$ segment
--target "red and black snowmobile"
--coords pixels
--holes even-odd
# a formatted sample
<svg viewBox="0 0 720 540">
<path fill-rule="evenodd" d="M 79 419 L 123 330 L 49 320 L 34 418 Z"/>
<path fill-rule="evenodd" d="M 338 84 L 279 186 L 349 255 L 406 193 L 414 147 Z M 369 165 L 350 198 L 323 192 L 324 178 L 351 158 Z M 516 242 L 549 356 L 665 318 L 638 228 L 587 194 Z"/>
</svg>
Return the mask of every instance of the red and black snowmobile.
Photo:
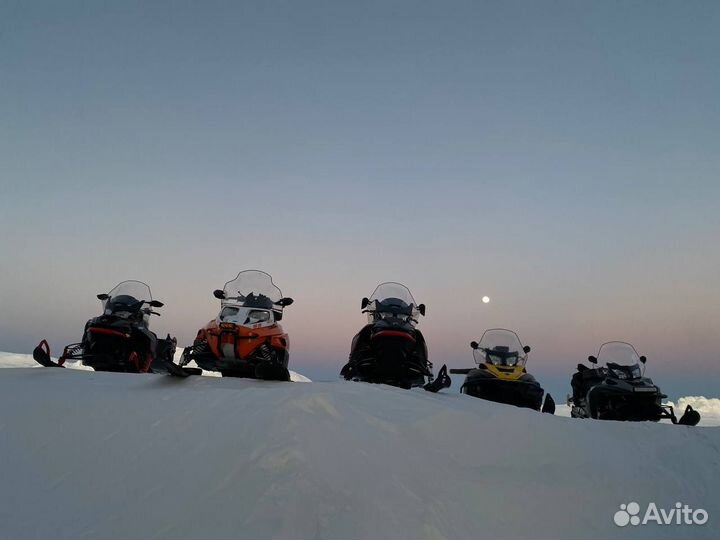
<svg viewBox="0 0 720 540">
<path fill-rule="evenodd" d="M 182 368 L 173 363 L 177 340 L 169 335 L 161 340 L 149 328 L 150 315 L 160 315 L 152 308 L 161 308 L 163 303 L 153 299 L 148 285 L 139 281 L 123 281 L 106 294 L 97 294 L 98 299 L 102 301 L 103 312 L 100 316 L 90 319 L 86 324 L 81 342 L 67 345 L 56 363 L 51 359 L 50 348 L 46 340 L 41 341 L 33 352 L 33 358 L 44 367 L 64 367 L 66 360 L 80 360 L 82 364 L 99 371 L 142 373 L 167 373 L 183 376 L 202 373 L 200 369 Z"/>
<path fill-rule="evenodd" d="M 353 338 L 349 360 L 343 367 L 340 375 L 347 380 L 386 384 L 403 388 L 422 386 L 427 390 L 435 392 L 442 388 L 450 386 L 450 379 L 444 365 L 435 380 L 433 376 L 432 364 L 428 359 L 428 351 L 423 335 L 416 327 L 420 315 L 425 315 L 425 305 L 416 303 L 408 288 L 397 282 L 387 282 L 379 285 L 370 298 L 363 298 L 361 305 L 362 313 L 368 313 L 368 324 Z"/>
</svg>

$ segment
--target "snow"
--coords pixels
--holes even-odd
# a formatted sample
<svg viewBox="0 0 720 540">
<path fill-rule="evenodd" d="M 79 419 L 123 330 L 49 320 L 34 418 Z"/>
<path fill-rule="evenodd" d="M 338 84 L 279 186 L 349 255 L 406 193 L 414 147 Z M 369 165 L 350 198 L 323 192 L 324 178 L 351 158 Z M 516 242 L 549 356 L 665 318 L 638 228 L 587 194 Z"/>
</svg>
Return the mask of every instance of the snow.
<svg viewBox="0 0 720 540">
<path fill-rule="evenodd" d="M 205 539 L 326 539 L 681 538 L 718 538 L 720 514 L 720 428 L 574 420 L 501 405 L 445 391 L 438 394 L 351 382 L 299 384 L 207 377 L 176 378 L 158 375 L 100 373 L 68 369 L 0 369 L 0 538 Z M 632 501 L 671 508 L 677 500 L 708 512 L 711 520 L 704 526 L 648 526 L 622 529 L 612 522 L 620 504 Z"/>
<path fill-rule="evenodd" d="M 0 351 L 0 368 L 32 367 L 34 368 L 43 367 L 33 360 L 32 355 L 28 354 L 12 353 Z M 289 370 L 290 374 L 290 378 L 292 382 L 312 382 L 311 379 L 292 370 Z M 89 371 L 93 371 L 92 368 L 83 365 L 79 362 L 73 362 L 69 361 L 65 364 L 65 368 Z M 204 371 L 202 376 L 221 377 L 220 372 Z M 183 348 L 178 346 L 174 358 L 177 363 L 182 355 Z M 187 366 L 194 367 L 198 367 L 194 362 L 190 362 Z M 52 359 L 57 360 L 57 358 Z"/>
</svg>

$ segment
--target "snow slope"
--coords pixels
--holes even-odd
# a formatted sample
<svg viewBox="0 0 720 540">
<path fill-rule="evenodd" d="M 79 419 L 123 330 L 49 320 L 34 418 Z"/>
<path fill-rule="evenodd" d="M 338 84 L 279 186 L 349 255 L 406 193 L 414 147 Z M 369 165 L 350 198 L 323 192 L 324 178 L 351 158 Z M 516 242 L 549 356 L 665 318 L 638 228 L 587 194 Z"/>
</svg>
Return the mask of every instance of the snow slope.
<svg viewBox="0 0 720 540">
<path fill-rule="evenodd" d="M 649 538 L 717 538 L 720 532 L 720 429 L 571 420 L 448 393 L 434 394 L 352 382 L 299 384 L 204 377 L 181 379 L 159 375 L 118 374 L 56 369 L 0 369 L 0 538 L 205 539 L 318 539 Z M 676 500 L 708 511 L 711 520 L 704 526 L 661 526 L 617 527 L 612 519 L 620 504 L 632 501 L 672 507 Z"/>
</svg>

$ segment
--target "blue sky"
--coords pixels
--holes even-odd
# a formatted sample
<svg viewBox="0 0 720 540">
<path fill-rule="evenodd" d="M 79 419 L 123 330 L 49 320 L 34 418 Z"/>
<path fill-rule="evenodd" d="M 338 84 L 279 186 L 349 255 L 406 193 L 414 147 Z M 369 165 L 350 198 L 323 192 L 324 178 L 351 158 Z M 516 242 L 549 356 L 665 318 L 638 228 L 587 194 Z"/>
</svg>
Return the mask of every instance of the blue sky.
<svg viewBox="0 0 720 540">
<path fill-rule="evenodd" d="M 293 362 L 315 373 L 333 375 L 347 355 L 350 339 L 361 323 L 358 300 L 385 279 L 405 282 L 429 310 L 423 328 L 435 363 L 469 361 L 467 343 L 486 327 L 511 326 L 533 345 L 537 373 L 560 378 L 607 339 L 633 340 L 667 377 L 681 363 L 691 388 L 719 375 L 715 334 L 720 323 L 720 257 L 716 245 L 720 232 L 720 68 L 720 6 L 714 2 L 168 2 L 6 2 L 0 3 L 0 226 L 5 233 L 0 238 L 0 349 L 25 352 L 46 335 L 56 346 L 78 339 L 82 323 L 97 311 L 95 294 L 126 278 L 146 280 L 167 306 L 155 329 L 175 333 L 186 343 L 217 309 L 210 292 L 245 268 L 264 268 L 295 301 L 284 319 L 293 340 Z M 488 307 L 478 304 L 484 293 L 494 299 Z"/>
</svg>

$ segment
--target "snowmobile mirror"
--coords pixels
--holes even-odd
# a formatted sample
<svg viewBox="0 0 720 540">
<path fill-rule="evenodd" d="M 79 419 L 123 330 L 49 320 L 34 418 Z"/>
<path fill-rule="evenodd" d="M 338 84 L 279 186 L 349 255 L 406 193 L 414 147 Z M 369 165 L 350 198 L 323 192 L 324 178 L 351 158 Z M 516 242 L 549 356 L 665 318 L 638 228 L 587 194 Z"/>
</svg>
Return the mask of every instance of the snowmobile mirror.
<svg viewBox="0 0 720 540">
<path fill-rule="evenodd" d="M 365 297 L 365 298 L 362 299 L 361 305 L 361 309 L 365 309 L 369 304 L 370 303 L 369 299 Z"/>
<path fill-rule="evenodd" d="M 523 351 L 527 354 L 531 351 L 531 347 L 526 345 L 526 346 L 523 347 Z"/>
<path fill-rule="evenodd" d="M 104 294 L 98 294 L 97 297 L 99 300 L 104 301 L 108 299 L 110 295 L 102 293 Z"/>
<path fill-rule="evenodd" d="M 285 297 L 280 299 L 277 303 L 277 305 L 284 307 L 291 305 L 294 301 L 293 299 L 288 297 Z"/>
<path fill-rule="evenodd" d="M 474 341 L 472 341 L 470 345 L 472 349 L 477 350 L 479 346 L 478 342 Z"/>
<path fill-rule="evenodd" d="M 424 304 L 420 304 L 419 306 L 418 304 L 418 310 L 421 315 L 425 316 L 426 311 L 426 307 Z"/>
<path fill-rule="evenodd" d="M 642 357 L 641 355 L 639 359 L 642 364 L 645 364 L 647 362 L 647 358 L 643 355 Z"/>
<path fill-rule="evenodd" d="M 597 358 L 594 356 L 590 355 L 588 358 L 588 361 L 593 364 L 597 364 Z"/>
<path fill-rule="evenodd" d="M 150 306 L 158 308 L 162 307 L 165 305 L 161 302 L 156 300 L 152 300 L 150 303 Z"/>
<path fill-rule="evenodd" d="M 225 297 L 224 291 L 217 289 L 219 290 L 214 290 L 213 294 L 215 298 L 220 299 L 224 299 Z"/>
</svg>

